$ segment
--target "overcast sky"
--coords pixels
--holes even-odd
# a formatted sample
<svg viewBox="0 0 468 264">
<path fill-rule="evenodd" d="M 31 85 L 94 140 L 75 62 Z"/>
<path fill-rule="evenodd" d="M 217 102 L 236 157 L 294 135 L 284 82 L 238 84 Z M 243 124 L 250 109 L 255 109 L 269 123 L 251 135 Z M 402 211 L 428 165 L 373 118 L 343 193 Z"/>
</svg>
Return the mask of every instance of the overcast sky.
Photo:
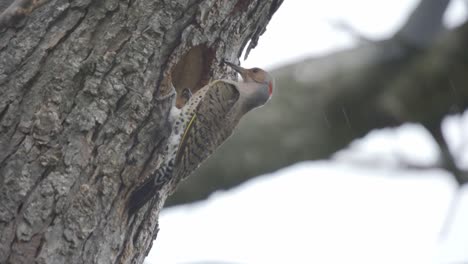
<svg viewBox="0 0 468 264">
<path fill-rule="evenodd" d="M 335 27 L 336 23 L 346 23 L 368 38 L 373 39 L 379 39 L 390 37 L 405 21 L 408 15 L 419 1 L 415 0 L 382 1 L 368 0 L 355 0 L 351 1 L 343 0 L 313 1 L 285 0 L 268 25 L 267 30 L 260 38 L 257 48 L 252 50 L 247 60 L 242 63 L 249 67 L 256 66 L 270 68 L 310 56 L 322 55 L 340 49 L 352 46 L 355 42 L 350 34 Z M 453 26 L 461 23 L 466 17 L 466 4 L 461 0 L 452 1 L 445 18 L 446 25 Z"/>
</svg>

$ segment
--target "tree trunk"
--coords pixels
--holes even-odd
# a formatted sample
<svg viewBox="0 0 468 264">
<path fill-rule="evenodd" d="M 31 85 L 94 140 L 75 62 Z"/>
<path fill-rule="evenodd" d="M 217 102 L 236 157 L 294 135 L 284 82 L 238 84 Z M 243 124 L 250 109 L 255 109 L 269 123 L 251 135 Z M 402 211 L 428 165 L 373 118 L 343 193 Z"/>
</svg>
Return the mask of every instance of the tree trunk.
<svg viewBox="0 0 468 264">
<path fill-rule="evenodd" d="M 159 212 L 166 198 L 164 194 L 153 201 L 148 210 L 128 219 L 125 207 L 129 194 L 158 167 L 160 153 L 164 150 L 169 130 L 167 116 L 174 97 L 169 84 L 171 77 L 177 91 L 189 86 L 193 91 L 199 89 L 211 79 L 226 77 L 226 68 L 221 67 L 222 58 L 235 62 L 250 39 L 249 49 L 253 47 L 282 0 L 238 0 L 156 1 L 152 0 L 126 1 L 109 0 L 101 1 L 17 0 L 0 7 L 0 263 L 141 263 L 157 234 Z"/>
</svg>

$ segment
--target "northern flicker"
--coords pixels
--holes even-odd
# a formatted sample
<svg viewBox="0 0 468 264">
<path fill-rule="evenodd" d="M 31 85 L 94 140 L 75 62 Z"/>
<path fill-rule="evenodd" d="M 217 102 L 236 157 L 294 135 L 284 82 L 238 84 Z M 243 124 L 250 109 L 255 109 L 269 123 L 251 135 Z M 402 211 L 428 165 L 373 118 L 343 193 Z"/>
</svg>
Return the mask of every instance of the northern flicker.
<svg viewBox="0 0 468 264">
<path fill-rule="evenodd" d="M 225 61 L 225 63 L 231 67 L 241 75 L 243 82 L 237 82 L 229 80 L 217 80 L 205 86 L 192 95 L 184 107 L 171 113 L 172 117 L 176 112 L 177 117 L 173 117 L 172 130 L 164 155 L 164 160 L 161 165 L 150 178 L 133 192 L 129 200 L 128 208 L 130 216 L 151 199 L 169 181 L 179 181 L 184 179 L 193 171 L 207 158 L 229 137 L 240 120 L 247 112 L 263 105 L 269 100 L 272 94 L 274 84 L 272 76 L 267 72 L 258 68 L 246 69 Z M 183 93 L 190 94 L 189 90 Z"/>
</svg>

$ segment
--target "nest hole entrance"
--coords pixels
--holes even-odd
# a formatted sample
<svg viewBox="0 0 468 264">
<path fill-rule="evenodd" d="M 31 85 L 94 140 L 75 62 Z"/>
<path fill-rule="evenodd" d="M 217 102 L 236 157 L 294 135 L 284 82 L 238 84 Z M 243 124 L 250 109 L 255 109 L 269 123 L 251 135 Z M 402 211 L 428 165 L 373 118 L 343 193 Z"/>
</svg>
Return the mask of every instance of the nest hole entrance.
<svg viewBox="0 0 468 264">
<path fill-rule="evenodd" d="M 176 108 L 182 108 L 188 100 L 183 94 L 184 89 L 189 89 L 193 95 L 195 93 L 201 88 L 210 82 L 211 76 L 211 66 L 215 56 L 215 50 L 204 45 L 198 45 L 187 51 L 175 65 L 171 73 L 172 83 L 177 93 L 176 102 Z"/>
</svg>

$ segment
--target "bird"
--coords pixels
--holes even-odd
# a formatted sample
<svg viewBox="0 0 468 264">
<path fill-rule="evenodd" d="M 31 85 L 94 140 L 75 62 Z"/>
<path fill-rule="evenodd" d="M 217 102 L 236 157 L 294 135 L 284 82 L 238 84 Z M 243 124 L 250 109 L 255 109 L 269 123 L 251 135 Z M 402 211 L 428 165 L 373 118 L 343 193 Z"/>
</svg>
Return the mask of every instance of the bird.
<svg viewBox="0 0 468 264">
<path fill-rule="evenodd" d="M 184 91 L 182 95 L 190 97 L 182 109 L 171 108 L 172 122 L 172 130 L 167 145 L 163 154 L 164 160 L 151 177 L 130 194 L 128 202 L 128 211 L 131 216 L 155 196 L 169 181 L 175 181 L 174 187 L 180 181 L 186 178 L 224 142 L 232 133 L 243 116 L 250 111 L 263 105 L 268 102 L 272 95 L 274 87 L 274 80 L 271 74 L 264 70 L 256 67 L 249 69 L 244 68 L 224 60 L 224 63 L 240 74 L 243 80 L 242 82 L 224 79 L 214 81 L 203 87 L 193 94 L 189 91 Z"/>
</svg>

